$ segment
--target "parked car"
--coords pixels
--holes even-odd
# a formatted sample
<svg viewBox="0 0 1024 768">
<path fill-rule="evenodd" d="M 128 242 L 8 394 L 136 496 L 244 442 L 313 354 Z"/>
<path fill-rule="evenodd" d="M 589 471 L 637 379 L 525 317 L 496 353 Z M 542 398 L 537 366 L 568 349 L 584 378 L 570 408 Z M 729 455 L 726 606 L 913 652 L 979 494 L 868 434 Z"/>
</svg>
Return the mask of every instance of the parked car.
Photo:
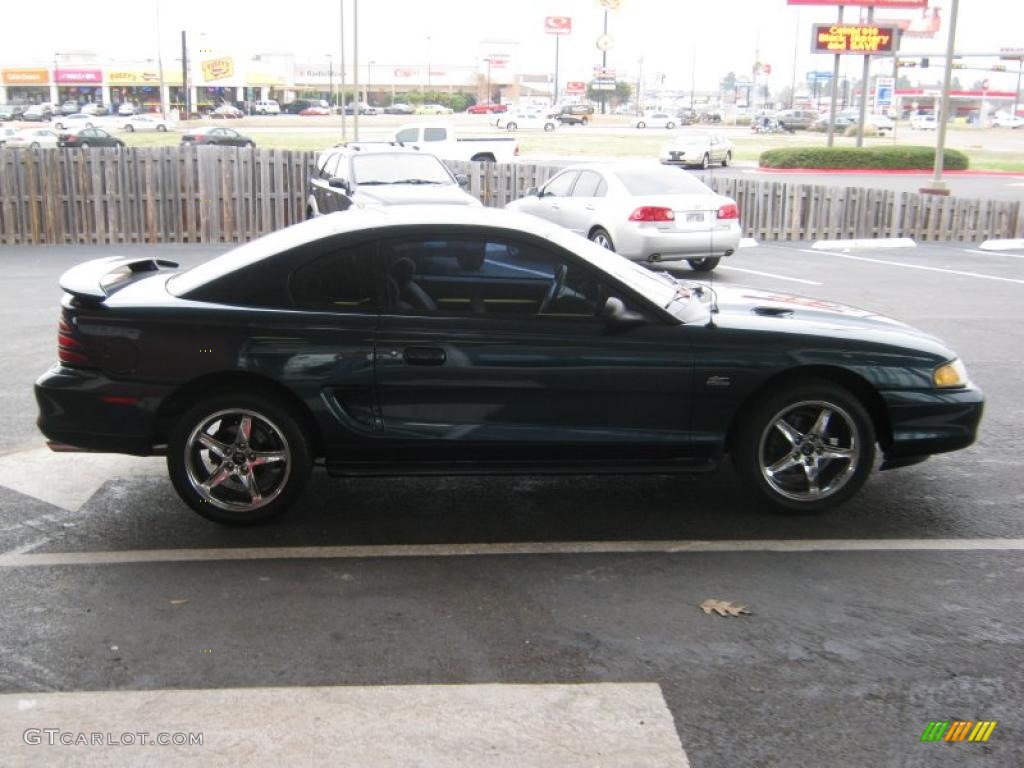
<svg viewBox="0 0 1024 768">
<path fill-rule="evenodd" d="M 298 113 L 301 116 L 329 116 L 331 113 L 329 108 L 316 105 L 312 105 L 302 110 Z"/>
<path fill-rule="evenodd" d="M 72 115 L 80 112 L 80 104 L 74 100 L 69 100 L 61 104 L 59 108 L 58 113 L 62 115 Z"/>
<path fill-rule="evenodd" d="M 126 120 L 120 121 L 122 129 L 128 132 L 164 132 L 174 129 L 176 123 L 172 120 L 165 120 L 160 114 L 146 114 L 142 115 L 134 115 Z"/>
<path fill-rule="evenodd" d="M 508 111 L 508 105 L 490 102 L 479 102 L 468 107 L 466 111 L 469 114 L 482 114 L 503 113 Z"/>
<path fill-rule="evenodd" d="M 269 99 L 267 100 L 258 100 L 253 103 L 253 113 L 257 115 L 277 115 L 281 113 L 281 108 L 279 104 L 276 100 Z"/>
<path fill-rule="evenodd" d="M 806 110 L 793 109 L 789 110 L 784 110 L 776 113 L 775 117 L 787 130 L 807 130 L 819 119 L 819 115 L 816 111 Z"/>
<path fill-rule="evenodd" d="M 935 114 L 915 114 L 910 119 L 910 128 L 917 130 L 937 130 L 938 123 Z"/>
<path fill-rule="evenodd" d="M 392 138 L 394 142 L 428 151 L 445 160 L 465 160 L 477 162 L 512 162 L 519 154 L 519 145 L 514 137 L 495 136 L 475 137 L 471 138 L 458 135 L 452 125 L 445 123 L 419 122 L 405 125 L 399 128 Z"/>
<path fill-rule="evenodd" d="M 209 116 L 213 119 L 241 119 L 245 114 L 238 108 L 231 104 L 224 103 L 213 109 Z"/>
<path fill-rule="evenodd" d="M 11 127 L 0 127 L 0 147 L 5 146 L 7 139 L 15 135 L 19 132 L 19 129 Z"/>
<path fill-rule="evenodd" d="M 117 111 L 117 116 L 126 117 L 136 114 L 137 110 L 134 104 L 127 102 L 119 104 Z"/>
<path fill-rule="evenodd" d="M 578 124 L 587 125 L 595 111 L 593 106 L 588 104 L 563 104 L 548 112 L 546 116 L 556 118 L 561 124 L 574 125 Z"/>
<path fill-rule="evenodd" d="M 87 103 L 82 106 L 80 112 L 91 116 L 99 116 L 108 114 L 106 108 L 100 103 Z"/>
<path fill-rule="evenodd" d="M 415 113 L 415 108 L 411 105 L 403 103 L 396 103 L 386 107 L 383 110 L 385 114 L 391 114 L 410 115 Z"/>
<path fill-rule="evenodd" d="M 71 129 L 75 129 L 83 127 L 92 127 L 98 122 L 99 118 L 83 113 L 65 115 L 55 115 L 51 123 L 52 127 L 58 130 Z"/>
<path fill-rule="evenodd" d="M 1010 128 L 1015 129 L 1024 127 L 1024 117 L 1016 115 L 1004 114 L 994 116 L 991 126 L 996 127 Z"/>
<path fill-rule="evenodd" d="M 4 105 L 0 105 L 0 122 L 18 120 L 22 119 L 23 113 L 27 107 L 27 105 L 17 104 L 6 104 Z"/>
<path fill-rule="evenodd" d="M 359 104 L 359 115 L 378 115 L 378 109 L 363 102 Z M 353 115 L 356 111 L 356 106 L 355 102 L 350 102 L 345 105 L 344 111 L 346 115 Z"/>
<path fill-rule="evenodd" d="M 865 125 L 874 128 L 880 136 L 891 135 L 895 128 L 895 123 L 891 118 L 886 115 L 880 114 L 875 114 L 866 116 Z"/>
<path fill-rule="evenodd" d="M 724 167 L 731 163 L 733 147 L 728 138 L 715 130 L 688 130 L 678 134 L 661 148 L 659 158 L 662 164 L 707 168 L 714 164 L 720 164 Z"/>
<path fill-rule="evenodd" d="M 24 109 L 22 113 L 21 119 L 25 121 L 44 122 L 50 120 L 57 111 L 56 107 L 51 103 L 45 102 L 38 104 L 33 104 Z"/>
<path fill-rule="evenodd" d="M 47 128 L 31 128 L 29 129 L 22 129 L 7 137 L 5 145 L 8 148 L 57 148 L 58 134 Z"/>
<path fill-rule="evenodd" d="M 435 156 L 424 152 L 383 144 L 351 144 L 324 152 L 308 182 L 306 214 L 307 218 L 338 211 L 378 206 L 421 204 L 440 204 L 480 206 L 480 201 L 462 189 L 468 182 L 468 177 L 455 175 Z"/>
<path fill-rule="evenodd" d="M 678 123 L 678 119 L 668 113 L 662 112 L 650 112 L 640 116 L 633 121 L 633 127 L 640 129 L 649 127 L 654 128 L 661 128 L 672 129 L 676 127 Z"/>
<path fill-rule="evenodd" d="M 281 106 L 281 111 L 286 114 L 293 114 L 298 115 L 302 110 L 314 105 L 328 106 L 325 100 L 312 101 L 300 99 L 290 102 L 282 107 Z"/>
<path fill-rule="evenodd" d="M 423 104 L 415 109 L 415 114 L 432 115 L 448 115 L 454 113 L 451 108 L 438 104 Z"/>
<path fill-rule="evenodd" d="M 183 502 L 208 520 L 247 525 L 278 515 L 298 501 L 315 463 L 343 476 L 525 472 L 685 472 L 716 467 L 727 457 L 757 504 L 798 513 L 818 513 L 846 502 L 864 485 L 880 452 L 883 469 L 917 463 L 929 455 L 965 448 L 975 440 L 984 400 L 956 353 L 942 341 L 895 320 L 840 304 L 728 284 L 709 286 L 649 271 L 547 221 L 499 210 L 458 206 L 395 206 L 318 218 L 281 229 L 183 272 L 150 254 L 90 260 L 61 275 L 56 363 L 35 382 L 39 427 L 52 448 L 166 456 L 170 481 Z"/>
<path fill-rule="evenodd" d="M 511 131 L 536 129 L 548 132 L 554 131 L 558 124 L 555 118 L 545 117 L 542 112 L 532 111 L 517 111 L 500 114 L 495 122 L 496 127 Z"/>
<path fill-rule="evenodd" d="M 80 130 L 58 134 L 58 146 L 68 148 L 81 148 L 100 147 L 123 148 L 125 145 L 123 141 L 100 128 L 92 127 L 87 127 Z"/>
<path fill-rule="evenodd" d="M 250 148 L 255 146 L 255 142 L 250 138 L 230 128 L 209 126 L 205 127 L 189 129 L 181 136 L 181 143 L 207 146 L 211 145 L 234 146 Z"/>
<path fill-rule="evenodd" d="M 633 261 L 652 262 L 686 260 L 695 271 L 710 271 L 737 249 L 741 235 L 738 207 L 733 199 L 715 193 L 693 175 L 660 165 L 632 162 L 572 166 L 555 175 L 541 189 L 531 189 L 524 198 L 509 203 L 507 208 L 549 220 Z"/>
</svg>

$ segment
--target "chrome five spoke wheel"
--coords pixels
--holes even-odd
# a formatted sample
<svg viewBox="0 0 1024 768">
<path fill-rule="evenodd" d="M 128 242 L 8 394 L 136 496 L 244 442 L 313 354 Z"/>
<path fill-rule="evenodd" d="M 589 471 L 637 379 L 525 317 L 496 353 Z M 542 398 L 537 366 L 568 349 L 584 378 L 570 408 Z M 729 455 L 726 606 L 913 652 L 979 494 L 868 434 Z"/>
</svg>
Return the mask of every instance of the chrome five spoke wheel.
<svg viewBox="0 0 1024 768">
<path fill-rule="evenodd" d="M 855 475 L 861 455 L 861 438 L 856 422 L 844 409 L 833 403 L 811 400 L 790 404 L 770 419 L 761 436 L 758 448 L 759 469 L 765 481 L 779 495 L 797 502 L 825 499 L 839 492 Z"/>
<path fill-rule="evenodd" d="M 185 441 L 185 465 L 189 483 L 203 501 L 223 510 L 234 512 L 251 512 L 272 503 L 286 487 L 292 466 L 291 450 L 284 432 L 270 419 L 254 411 L 243 409 L 229 409 L 213 413 L 198 423 Z"/>
</svg>

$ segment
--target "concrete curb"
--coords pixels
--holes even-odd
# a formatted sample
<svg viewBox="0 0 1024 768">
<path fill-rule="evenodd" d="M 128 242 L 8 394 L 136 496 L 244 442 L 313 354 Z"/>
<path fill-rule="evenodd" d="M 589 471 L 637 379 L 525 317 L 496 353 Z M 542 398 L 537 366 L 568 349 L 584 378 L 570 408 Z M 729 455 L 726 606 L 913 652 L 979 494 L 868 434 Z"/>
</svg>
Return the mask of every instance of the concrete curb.
<svg viewBox="0 0 1024 768">
<path fill-rule="evenodd" d="M 992 239 L 984 241 L 979 247 L 980 250 L 991 251 L 1000 251 L 1024 249 L 1024 239 L 1018 238 L 1016 239 Z"/>
<path fill-rule="evenodd" d="M 889 248 L 904 248 L 917 247 L 917 243 L 912 238 L 871 238 L 869 239 L 827 240 L 816 241 L 811 247 L 815 250 L 843 250 Z"/>
</svg>

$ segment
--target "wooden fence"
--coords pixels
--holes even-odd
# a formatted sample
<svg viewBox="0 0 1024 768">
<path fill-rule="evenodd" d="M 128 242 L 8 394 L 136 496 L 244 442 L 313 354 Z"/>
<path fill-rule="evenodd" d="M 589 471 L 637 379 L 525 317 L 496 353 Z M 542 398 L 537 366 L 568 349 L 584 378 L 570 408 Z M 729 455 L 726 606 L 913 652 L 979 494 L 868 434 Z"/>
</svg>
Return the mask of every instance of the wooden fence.
<svg viewBox="0 0 1024 768">
<path fill-rule="evenodd" d="M 66 244 L 156 242 L 242 242 L 302 220 L 305 209 L 305 190 L 317 153 L 284 150 L 205 147 L 171 147 L 121 150 L 0 149 L 0 244 Z M 904 236 L 926 241 L 977 241 L 993 238 L 1024 237 L 1024 216 L 1019 202 L 929 196 L 864 188 L 846 188 L 776 182 L 703 172 L 703 179 L 716 191 L 734 198 L 739 206 L 745 235 L 761 240 L 805 240 Z M 499 207 L 524 195 L 530 186 L 540 186 L 561 167 L 552 165 L 451 162 L 452 170 L 470 176 L 470 191 L 488 206 Z"/>
</svg>

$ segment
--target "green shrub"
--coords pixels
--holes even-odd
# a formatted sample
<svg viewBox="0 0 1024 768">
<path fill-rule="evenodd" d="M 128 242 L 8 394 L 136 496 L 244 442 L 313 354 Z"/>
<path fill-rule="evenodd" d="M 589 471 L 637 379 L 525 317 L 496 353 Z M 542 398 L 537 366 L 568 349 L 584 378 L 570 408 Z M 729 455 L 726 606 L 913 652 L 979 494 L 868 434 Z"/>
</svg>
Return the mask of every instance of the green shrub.
<svg viewBox="0 0 1024 768">
<path fill-rule="evenodd" d="M 850 169 L 928 170 L 934 167 L 935 149 L 930 147 L 910 146 L 893 146 L 889 147 L 817 147 L 773 149 L 763 152 L 759 159 L 759 166 L 766 168 Z M 966 155 L 956 150 L 946 149 L 944 153 L 944 167 L 948 170 L 964 170 L 968 168 L 969 162 Z"/>
<path fill-rule="evenodd" d="M 866 125 L 864 131 L 864 137 L 875 137 L 879 136 L 879 132 L 876 126 L 872 125 Z M 858 125 L 849 125 L 842 134 L 846 137 L 856 137 L 858 130 Z"/>
</svg>

